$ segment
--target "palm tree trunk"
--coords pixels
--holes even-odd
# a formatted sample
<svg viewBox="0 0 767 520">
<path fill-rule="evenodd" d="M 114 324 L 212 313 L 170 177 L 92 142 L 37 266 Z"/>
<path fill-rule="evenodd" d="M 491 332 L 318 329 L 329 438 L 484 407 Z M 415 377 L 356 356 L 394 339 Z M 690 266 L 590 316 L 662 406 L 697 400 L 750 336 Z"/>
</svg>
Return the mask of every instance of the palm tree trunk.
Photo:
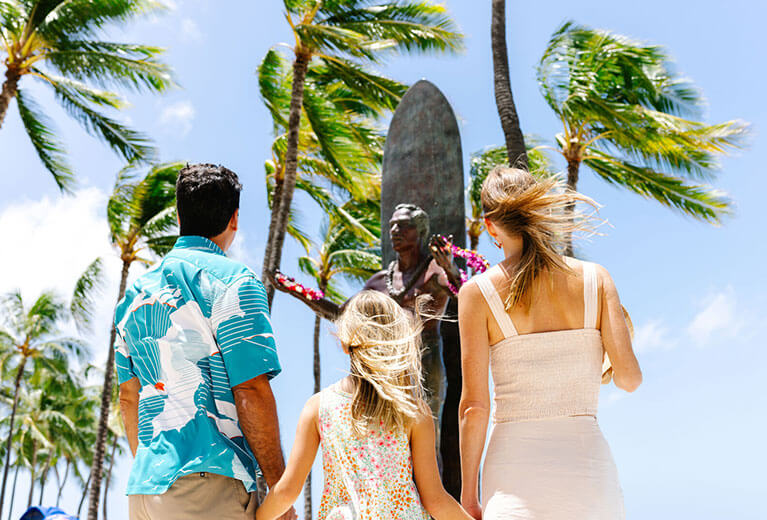
<svg viewBox="0 0 767 520">
<path fill-rule="evenodd" d="M 321 379 L 320 348 L 321 317 L 315 315 L 313 351 L 314 355 L 313 360 L 314 390 L 315 395 L 320 391 Z M 304 519 L 312 519 L 312 475 L 310 471 L 305 484 L 304 489 L 305 506 L 304 513 Z M 323 292 L 325 288 L 320 288 Z"/>
<path fill-rule="evenodd" d="M 98 510 L 101 494 L 101 484 L 108 425 L 107 425 L 111 402 L 114 371 L 114 345 L 116 337 L 116 328 L 113 321 L 110 333 L 110 341 L 102 391 L 99 422 L 93 460 L 89 478 L 90 484 L 89 502 L 87 520 L 97 520 Z M 118 303 L 124 297 L 130 265 L 130 261 L 123 261 L 118 297 Z"/>
<path fill-rule="evenodd" d="M 30 487 L 29 491 L 27 509 L 31 507 L 32 503 L 34 487 L 35 487 L 35 471 L 37 459 L 37 441 L 35 440 L 32 445 L 32 458 L 30 470 Z"/>
<path fill-rule="evenodd" d="M 88 479 L 86 480 L 80 502 L 79 503 L 77 513 L 77 517 L 80 518 L 81 510 L 89 491 L 92 474 L 93 473 L 89 473 Z"/>
<path fill-rule="evenodd" d="M 39 502 L 41 505 L 43 502 L 43 496 L 44 490 L 46 483 L 48 474 L 50 470 L 50 466 L 52 461 L 53 455 L 53 450 L 51 449 L 48 456 L 47 461 L 46 459 L 46 464 L 41 475 Z"/>
<path fill-rule="evenodd" d="M 12 487 L 12 491 L 9 505 L 8 516 L 8 520 L 11 520 L 12 517 L 13 507 L 15 499 L 16 488 L 18 475 L 21 468 L 21 464 L 17 464 L 14 476 Z"/>
<path fill-rule="evenodd" d="M 502 128 L 504 133 L 509 163 L 511 167 L 519 166 L 527 169 L 528 163 L 524 138 L 520 125 L 512 93 L 510 80 L 506 34 L 505 0 L 492 0 L 492 12 L 491 35 L 494 75 L 495 97 Z"/>
<path fill-rule="evenodd" d="M 22 377 L 27 358 L 23 356 L 18 368 L 14 384 L 14 397 L 11 414 L 9 422 L 8 437 L 6 443 L 6 457 L 3 474 L 2 485 L 0 492 L 0 512 L 2 512 L 4 503 L 7 480 L 10 467 L 10 459 L 12 444 L 12 439 L 14 431 L 14 423 L 18 405 L 18 396 Z"/>
<path fill-rule="evenodd" d="M 577 191 L 577 186 L 579 178 L 579 171 L 580 161 L 576 159 L 568 159 L 567 174 L 567 189 L 573 192 Z M 572 240 L 572 233 L 569 231 L 565 237 L 565 249 L 564 254 L 567 256 L 573 256 L 574 252 Z M 572 220 L 575 210 L 575 202 L 569 202 L 565 208 L 566 213 Z"/>
<path fill-rule="evenodd" d="M 273 205 L 263 271 L 262 280 L 265 285 L 268 302 L 271 309 L 275 290 L 271 283 L 270 274 L 280 267 L 282 253 L 297 176 L 299 132 L 306 74 L 311 55 L 298 50 L 293 66 L 293 79 L 290 112 L 288 124 L 288 131 L 287 148 L 285 158 L 285 170 L 279 199 L 275 198 Z"/>
<path fill-rule="evenodd" d="M 21 76 L 15 67 L 8 67 L 5 74 L 6 79 L 3 84 L 2 89 L 0 92 L 0 128 L 2 127 L 10 102 L 16 95 L 18 90 L 18 83 Z M 0 510 L 2 510 L 2 506 L 0 504 Z"/>
<path fill-rule="evenodd" d="M 107 513 L 108 495 L 111 478 L 111 474 L 114 466 L 114 460 L 117 444 L 119 437 L 114 433 L 112 446 L 110 452 L 110 461 L 109 468 L 107 472 L 106 477 L 104 488 L 103 499 L 103 504 L 102 508 L 103 514 L 103 520 L 107 520 Z"/>
<path fill-rule="evenodd" d="M 65 485 L 68 478 L 70 467 L 71 462 L 67 460 L 63 479 L 60 482 L 57 496 L 56 505 L 58 507 L 60 503 L 60 499 Z"/>
</svg>

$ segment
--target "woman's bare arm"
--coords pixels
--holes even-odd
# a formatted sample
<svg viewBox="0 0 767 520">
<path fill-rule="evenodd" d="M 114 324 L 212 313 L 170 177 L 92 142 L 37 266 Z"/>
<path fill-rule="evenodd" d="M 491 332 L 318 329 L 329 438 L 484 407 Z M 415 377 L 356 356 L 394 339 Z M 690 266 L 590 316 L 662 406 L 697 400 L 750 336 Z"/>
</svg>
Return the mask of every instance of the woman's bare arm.
<svg viewBox="0 0 767 520">
<path fill-rule="evenodd" d="M 481 518 L 478 490 L 479 469 L 484 448 L 490 409 L 490 397 L 488 383 L 489 347 L 486 306 L 480 290 L 475 281 L 470 281 L 461 288 L 458 299 L 463 383 L 459 411 L 460 452 L 462 482 L 461 503 L 474 518 Z"/>
<path fill-rule="evenodd" d="M 617 387 L 632 393 L 642 382 L 642 373 L 633 349 L 630 335 L 616 287 L 608 271 L 603 266 L 598 266 L 597 271 L 601 289 L 601 322 L 600 327 L 603 344 L 611 363 L 613 370 L 613 379 Z"/>
</svg>

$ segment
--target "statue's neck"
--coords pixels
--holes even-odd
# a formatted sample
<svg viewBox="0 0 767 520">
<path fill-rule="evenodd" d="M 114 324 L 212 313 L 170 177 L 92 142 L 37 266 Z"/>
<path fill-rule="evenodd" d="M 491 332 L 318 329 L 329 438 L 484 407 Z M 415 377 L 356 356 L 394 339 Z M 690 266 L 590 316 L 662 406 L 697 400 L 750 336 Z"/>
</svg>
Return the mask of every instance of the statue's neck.
<svg viewBox="0 0 767 520">
<path fill-rule="evenodd" d="M 416 269 L 422 260 L 423 256 L 418 248 L 411 249 L 407 249 L 397 254 L 398 261 L 398 265 L 400 272 L 408 272 Z"/>
</svg>

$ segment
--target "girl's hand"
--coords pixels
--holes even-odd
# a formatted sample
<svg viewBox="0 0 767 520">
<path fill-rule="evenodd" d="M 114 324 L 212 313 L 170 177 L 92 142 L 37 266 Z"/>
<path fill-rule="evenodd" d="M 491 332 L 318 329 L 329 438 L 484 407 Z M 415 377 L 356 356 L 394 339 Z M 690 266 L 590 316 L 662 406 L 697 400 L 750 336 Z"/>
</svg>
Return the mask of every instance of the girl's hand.
<svg viewBox="0 0 767 520">
<path fill-rule="evenodd" d="M 482 509 L 480 504 L 477 499 L 466 501 L 462 501 L 462 506 L 469 515 L 476 520 L 482 520 Z"/>
</svg>

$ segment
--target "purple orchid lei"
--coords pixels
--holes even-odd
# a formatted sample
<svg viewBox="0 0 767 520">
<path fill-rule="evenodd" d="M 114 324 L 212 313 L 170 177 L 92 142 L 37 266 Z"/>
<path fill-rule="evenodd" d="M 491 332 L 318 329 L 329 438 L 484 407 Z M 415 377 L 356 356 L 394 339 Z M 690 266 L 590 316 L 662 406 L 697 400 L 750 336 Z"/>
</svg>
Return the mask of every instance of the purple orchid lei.
<svg viewBox="0 0 767 520">
<path fill-rule="evenodd" d="M 476 273 L 484 273 L 489 267 L 489 263 L 484 256 L 477 252 L 459 247 L 452 243 L 445 237 L 441 235 L 439 236 L 450 244 L 451 251 L 453 256 L 465 259 L 468 267 Z M 469 278 L 467 272 L 463 269 L 459 269 L 461 280 L 461 285 L 465 284 Z M 454 295 L 458 295 L 458 289 L 448 281 L 448 288 Z"/>
</svg>

